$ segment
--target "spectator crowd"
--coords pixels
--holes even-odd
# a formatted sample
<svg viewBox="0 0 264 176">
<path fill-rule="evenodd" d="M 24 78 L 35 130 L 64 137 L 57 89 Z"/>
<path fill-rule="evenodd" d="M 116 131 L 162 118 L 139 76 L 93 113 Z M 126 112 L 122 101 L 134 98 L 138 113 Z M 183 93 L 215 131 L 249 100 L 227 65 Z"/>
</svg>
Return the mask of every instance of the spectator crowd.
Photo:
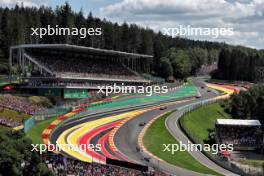
<svg viewBox="0 0 264 176">
<path fill-rule="evenodd" d="M 37 60 L 40 64 L 44 65 L 47 68 L 54 72 L 57 77 L 82 77 L 99 78 L 118 79 L 122 79 L 139 80 L 143 79 L 142 77 L 130 70 L 124 65 L 113 60 L 109 58 L 97 58 L 99 59 L 93 58 L 85 58 L 81 57 L 75 58 L 76 57 L 50 56 L 35 56 L 34 54 L 33 58 Z"/>
<path fill-rule="evenodd" d="M 4 117 L 0 117 L 0 124 L 6 126 L 13 128 L 18 126 L 22 125 L 22 123 L 14 120 L 12 119 L 8 119 Z"/>
<path fill-rule="evenodd" d="M 95 163 L 88 163 L 80 161 L 67 158 L 67 159 L 64 157 L 60 155 L 47 155 L 45 159 L 49 169 L 51 169 L 54 174 L 58 176 L 66 176 L 64 175 L 71 176 L 166 176 L 166 174 L 156 171 L 141 172 L 141 171 L 130 169 L 122 167 L 110 165 L 106 165 Z"/>
<path fill-rule="evenodd" d="M 24 98 L 20 97 L 13 96 L 8 94 L 4 94 L 6 95 L 0 95 L 0 107 L 11 109 L 12 109 L 19 112 L 23 112 L 31 115 L 42 110 L 44 108 L 30 102 Z"/>
<path fill-rule="evenodd" d="M 261 137 L 259 131 L 260 129 L 253 127 L 239 127 L 221 126 L 223 127 L 218 127 L 218 131 L 217 136 L 219 140 L 220 143 L 229 144 L 233 144 L 237 146 L 255 146 L 261 143 Z"/>
</svg>

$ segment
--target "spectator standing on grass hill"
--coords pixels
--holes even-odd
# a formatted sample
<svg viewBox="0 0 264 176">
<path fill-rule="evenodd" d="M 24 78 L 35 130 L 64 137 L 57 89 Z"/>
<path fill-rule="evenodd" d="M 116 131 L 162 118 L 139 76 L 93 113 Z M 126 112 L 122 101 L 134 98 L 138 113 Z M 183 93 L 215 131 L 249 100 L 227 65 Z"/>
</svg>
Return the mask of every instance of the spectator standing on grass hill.
<svg viewBox="0 0 264 176">
<path fill-rule="evenodd" d="M 0 105 L 3 111 L 3 107 L 4 108 L 12 109 L 19 112 L 23 112 L 31 115 L 35 113 L 43 110 L 45 108 L 41 106 L 30 102 L 25 98 L 13 96 L 11 95 L 6 94 L 8 95 L 0 95 L 2 97 L 0 101 Z"/>
</svg>

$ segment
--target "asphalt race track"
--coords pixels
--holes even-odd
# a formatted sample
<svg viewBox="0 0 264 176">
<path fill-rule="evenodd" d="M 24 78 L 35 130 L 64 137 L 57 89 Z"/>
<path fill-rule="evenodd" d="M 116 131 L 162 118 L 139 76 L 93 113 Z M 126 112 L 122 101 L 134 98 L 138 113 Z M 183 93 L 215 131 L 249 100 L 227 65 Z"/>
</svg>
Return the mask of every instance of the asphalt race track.
<svg viewBox="0 0 264 176">
<path fill-rule="evenodd" d="M 200 99 L 194 96 L 182 98 L 177 100 L 160 101 L 152 103 L 147 103 L 135 106 L 131 106 L 124 108 L 116 108 L 94 111 L 81 118 L 75 119 L 68 119 L 51 133 L 50 138 L 50 142 L 54 144 L 58 143 L 63 144 L 100 144 L 101 146 L 101 151 L 89 151 L 71 152 L 67 150 L 62 151 L 63 154 L 73 158 L 88 162 L 93 162 L 106 163 L 106 157 L 131 162 L 147 165 L 152 167 L 174 175 L 184 175 L 188 176 L 199 175 L 203 175 L 198 173 L 191 171 L 157 160 L 143 151 L 139 150 L 138 141 L 139 135 L 145 125 L 139 125 L 147 123 L 156 117 L 166 112 L 180 108 L 190 104 L 204 100 L 211 99 L 218 96 L 214 91 L 207 92 L 207 88 L 201 88 L 206 86 L 204 82 L 197 80 L 193 80 L 194 84 L 197 88 L 201 95 Z M 178 113 L 181 111 L 177 111 L 169 116 L 166 122 L 166 125 L 170 133 L 179 141 L 181 140 L 183 143 L 187 143 L 188 139 L 180 129 L 175 124 L 179 118 Z M 191 155 L 203 164 L 209 168 L 225 175 L 234 175 L 233 173 L 220 167 L 210 160 L 200 152 L 190 152 Z M 166 105 L 167 109 L 162 110 L 159 108 Z"/>
<path fill-rule="evenodd" d="M 200 89 L 201 86 L 206 86 L 204 84 L 198 81 L 194 81 L 194 83 L 198 88 L 202 96 L 200 99 L 196 99 L 186 102 L 174 105 L 169 106 L 165 111 L 155 110 L 144 113 L 137 117 L 132 119 L 119 129 L 117 135 L 116 133 L 115 142 L 119 150 L 125 155 L 135 162 L 141 163 L 142 164 L 151 166 L 155 168 L 174 175 L 183 175 L 187 176 L 192 175 L 202 175 L 191 171 L 163 162 L 159 161 L 147 154 L 137 150 L 138 145 L 138 136 L 142 129 L 139 125 L 140 123 L 149 121 L 153 118 L 167 111 L 174 110 L 180 107 L 203 100 L 212 98 L 216 96 L 214 93 L 208 92 L 204 89 Z M 205 156 L 200 152 L 194 152 L 190 154 L 203 164 L 219 173 L 223 173 L 225 175 L 235 175 L 229 171 L 224 169 L 216 164 Z M 175 123 L 177 119 L 170 117 L 175 117 L 178 112 L 173 113 L 169 118 L 170 120 L 166 122 L 168 126 L 173 136 L 179 141 L 184 138 L 183 144 L 185 142 L 187 143 L 188 138 L 183 134 L 179 128 L 177 131 L 171 131 L 171 129 L 177 128 Z M 178 138 L 178 133 L 180 134 L 181 138 Z"/>
</svg>

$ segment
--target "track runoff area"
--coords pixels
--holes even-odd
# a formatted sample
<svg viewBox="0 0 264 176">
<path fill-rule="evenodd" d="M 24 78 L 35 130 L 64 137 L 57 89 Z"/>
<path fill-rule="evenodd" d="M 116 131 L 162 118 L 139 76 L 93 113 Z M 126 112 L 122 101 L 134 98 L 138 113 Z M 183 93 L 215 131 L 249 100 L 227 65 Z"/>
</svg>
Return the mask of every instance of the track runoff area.
<svg viewBox="0 0 264 176">
<path fill-rule="evenodd" d="M 43 131 L 42 138 L 48 146 L 40 149 L 53 151 L 85 162 L 96 162 L 102 164 L 107 164 L 113 160 L 128 162 L 146 166 L 155 167 L 154 164 L 147 160 L 157 157 L 145 150 L 143 144 L 138 144 L 140 136 L 145 126 L 159 116 L 169 111 L 184 108 L 204 100 L 209 100 L 227 98 L 231 93 L 239 91 L 234 86 L 211 84 L 200 81 L 194 80 L 194 84 L 187 85 L 173 89 L 173 91 L 163 95 L 153 95 L 153 97 L 147 97 L 143 96 L 127 98 L 114 101 L 110 104 L 101 107 L 99 113 L 89 113 L 78 118 L 70 118 L 71 115 L 80 113 L 84 114 L 82 108 L 75 110 L 75 111 L 60 117 L 53 122 Z M 164 172 L 177 175 L 177 170 L 173 169 L 174 166 L 169 165 L 169 169 L 164 160 L 159 161 L 165 163 L 164 168 L 162 164 L 159 164 L 160 169 Z M 211 168 L 209 163 L 207 167 L 219 173 L 224 172 L 231 174 L 233 173 L 216 166 Z M 207 92 L 198 89 L 195 85 L 201 85 L 213 91 Z M 183 169 L 178 172 L 185 175 L 191 174 L 187 170 Z M 132 103 L 134 105 L 127 108 L 123 108 Z M 194 172 L 194 175 L 199 174 Z M 198 93 L 200 97 L 197 97 Z M 148 157 L 146 156 L 145 151 Z"/>
</svg>

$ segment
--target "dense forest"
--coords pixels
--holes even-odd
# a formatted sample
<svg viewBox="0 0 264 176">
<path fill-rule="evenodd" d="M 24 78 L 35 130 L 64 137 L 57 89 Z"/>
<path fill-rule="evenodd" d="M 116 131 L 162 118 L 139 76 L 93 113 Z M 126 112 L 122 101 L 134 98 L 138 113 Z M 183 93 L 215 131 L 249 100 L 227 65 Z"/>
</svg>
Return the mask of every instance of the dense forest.
<svg viewBox="0 0 264 176">
<path fill-rule="evenodd" d="M 228 45 L 221 43 L 205 41 L 197 41 L 178 37 L 174 38 L 164 35 L 160 32 L 155 32 L 148 28 L 144 28 L 135 24 L 129 24 L 125 22 L 123 24 L 119 24 L 95 17 L 90 13 L 86 17 L 81 9 L 79 12 L 74 12 L 68 3 L 54 8 L 42 6 L 38 8 L 34 7 L 24 7 L 23 4 L 17 5 L 13 8 L 4 8 L 0 7 L 0 72 L 7 72 L 8 68 L 7 64 L 7 60 L 9 53 L 9 47 L 13 45 L 33 43 L 63 43 L 115 50 L 136 53 L 153 55 L 153 71 L 151 74 L 166 78 L 172 77 L 177 78 L 181 78 L 195 74 L 197 70 L 204 64 L 210 64 L 218 61 L 219 52 Z M 80 36 L 45 36 L 41 38 L 35 35 L 31 35 L 32 31 L 31 28 L 47 27 L 49 25 L 54 28 L 56 24 L 60 27 L 79 28 L 85 27 L 100 28 L 102 29 L 102 35 L 98 36 L 95 35 L 84 38 L 80 38 Z"/>
<path fill-rule="evenodd" d="M 234 48 L 226 47 L 221 49 L 219 56 L 218 66 L 218 70 L 213 73 L 213 77 L 218 79 L 233 80 L 241 80 L 255 82 L 261 81 L 261 77 L 259 77 L 258 73 L 255 71 L 257 67 L 263 67 L 264 65 L 264 54 L 263 50 L 259 50 L 250 49 L 242 47 L 236 47 Z"/>
</svg>

